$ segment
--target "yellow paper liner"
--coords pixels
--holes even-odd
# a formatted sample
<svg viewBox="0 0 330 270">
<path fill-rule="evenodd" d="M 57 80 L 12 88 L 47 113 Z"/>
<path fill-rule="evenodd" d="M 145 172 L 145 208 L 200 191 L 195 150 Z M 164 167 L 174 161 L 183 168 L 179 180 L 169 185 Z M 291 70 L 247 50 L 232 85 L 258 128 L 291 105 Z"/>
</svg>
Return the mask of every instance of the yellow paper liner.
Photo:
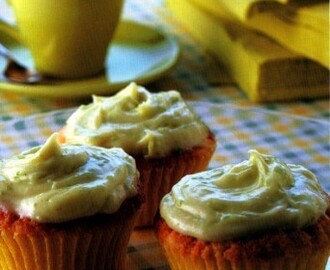
<svg viewBox="0 0 330 270">
<path fill-rule="evenodd" d="M 0 223 L 0 270 L 11 270 L 15 269 L 20 270 L 77 270 L 126 269 L 126 255 L 128 243 L 142 199 L 138 196 L 124 202 L 120 209 L 117 213 L 108 215 L 104 214 L 91 217 L 83 218 L 60 224 L 41 224 L 26 218 L 15 217 L 10 213 L 2 213 Z M 8 216 L 15 221 L 5 222 Z"/>
<path fill-rule="evenodd" d="M 256 269 L 263 270 L 272 270 L 276 269 L 281 270 L 324 270 L 330 253 L 330 207 L 327 214 L 321 217 L 314 225 L 298 230 L 285 232 L 281 231 L 268 232 L 246 238 L 223 242 L 208 242 L 185 235 L 179 233 L 171 229 L 162 218 L 158 217 L 155 228 L 156 234 L 168 260 L 171 270 L 181 270 L 186 269 L 195 270 L 252 270 Z"/>
<path fill-rule="evenodd" d="M 148 226 L 152 225 L 155 216 L 158 210 L 159 204 L 163 196 L 169 192 L 174 184 L 178 182 L 183 176 L 205 170 L 208 166 L 210 160 L 214 152 L 216 145 L 215 137 L 210 131 L 208 137 L 199 145 L 189 150 L 174 152 L 169 156 L 162 158 L 146 158 L 142 156 L 134 156 L 137 168 L 140 173 L 140 180 L 145 196 L 145 202 L 141 208 L 141 212 L 136 222 L 136 226 Z"/>
</svg>

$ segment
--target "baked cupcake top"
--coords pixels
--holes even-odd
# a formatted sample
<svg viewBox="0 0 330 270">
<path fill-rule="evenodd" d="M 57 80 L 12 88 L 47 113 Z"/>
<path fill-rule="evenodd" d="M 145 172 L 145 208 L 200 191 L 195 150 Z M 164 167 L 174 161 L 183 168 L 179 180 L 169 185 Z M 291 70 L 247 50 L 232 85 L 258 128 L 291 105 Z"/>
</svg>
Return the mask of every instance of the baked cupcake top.
<svg viewBox="0 0 330 270">
<path fill-rule="evenodd" d="M 172 191 L 161 200 L 160 213 L 162 217 L 171 228 L 183 234 L 192 236 L 207 241 L 222 241 L 246 236 L 253 233 L 276 228 L 283 229 L 295 229 L 309 225 L 319 218 L 326 210 L 328 206 L 328 199 L 319 182 L 313 173 L 299 165 L 286 164 L 274 156 L 261 154 L 255 150 L 250 150 L 250 159 L 235 165 L 228 165 L 208 171 L 186 176 L 173 186 Z"/>
<path fill-rule="evenodd" d="M 93 146 L 58 144 L 56 134 L 53 134 L 43 146 L 39 146 L 8 159 L 0 160 L 0 207 L 7 210 L 43 223 L 62 222 L 101 213 L 113 213 L 117 211 L 124 200 L 137 194 L 137 185 L 138 177 L 134 159 L 118 148 L 107 149 Z"/>
<path fill-rule="evenodd" d="M 93 96 L 93 103 L 80 106 L 71 116 L 68 120 L 65 130 L 66 143 L 77 143 L 107 147 L 120 147 L 130 154 L 142 154 L 147 157 L 162 157 L 177 149 L 189 149 L 198 144 L 207 137 L 208 129 L 199 119 L 189 106 L 185 103 L 177 90 L 157 93 L 150 93 L 144 88 L 133 83 L 113 96 L 107 97 Z"/>
</svg>

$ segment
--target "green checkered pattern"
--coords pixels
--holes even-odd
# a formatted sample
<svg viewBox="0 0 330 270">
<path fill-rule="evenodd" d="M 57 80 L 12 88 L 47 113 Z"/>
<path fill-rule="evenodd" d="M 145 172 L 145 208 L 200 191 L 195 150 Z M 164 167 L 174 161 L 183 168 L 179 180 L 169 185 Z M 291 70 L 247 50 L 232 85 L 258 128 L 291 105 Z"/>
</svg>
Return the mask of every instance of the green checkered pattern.
<svg viewBox="0 0 330 270">
<path fill-rule="evenodd" d="M 157 81 L 146 86 L 149 90 L 154 91 L 177 89 L 185 99 L 190 101 L 195 110 L 216 135 L 218 143 L 216 151 L 210 163 L 210 169 L 225 164 L 239 162 L 248 158 L 247 151 L 253 148 L 265 153 L 270 153 L 279 157 L 288 163 L 294 163 L 303 165 L 313 171 L 318 177 L 323 187 L 330 193 L 330 143 L 329 100 L 325 99 L 315 100 L 302 100 L 294 102 L 282 103 L 257 104 L 250 102 L 231 80 L 217 61 L 200 47 L 192 38 L 186 30 L 182 28 L 164 5 L 162 0 L 147 0 L 142 2 L 138 0 L 126 0 L 124 11 L 124 17 L 131 18 L 155 27 L 159 30 L 174 36 L 180 45 L 181 49 L 181 55 L 177 64 L 171 73 Z M 74 111 L 73 107 L 90 102 L 90 100 L 39 99 L 2 92 L 0 88 L 0 158 L 6 158 L 37 145 L 43 144 L 49 135 L 59 130 L 65 123 L 68 116 Z M 132 234 L 128 251 L 128 269 L 132 270 L 169 269 L 160 247 L 151 229 L 137 230 Z"/>
<path fill-rule="evenodd" d="M 164 4 L 164 0 L 145 0 L 142 5 L 140 0 L 126 0 L 124 9 L 123 16 L 146 24 L 174 37 L 178 42 L 181 48 L 181 55 L 179 61 L 170 74 L 146 86 L 149 90 L 154 91 L 177 89 L 186 100 L 205 101 L 210 101 L 222 104 L 228 103 L 246 107 L 256 107 L 275 111 L 279 111 L 303 116 L 328 120 L 330 115 L 329 110 L 329 102 L 327 99 L 307 100 L 301 100 L 294 102 L 290 102 L 262 104 L 257 104 L 249 101 L 242 91 L 238 88 L 228 76 L 217 60 L 204 50 L 176 20 L 172 15 L 170 11 Z M 46 99 L 42 99 L 2 92 L 0 88 L 0 120 L 12 119 L 13 117 L 24 116 L 31 114 L 73 107 L 89 101 L 84 100 Z M 1 3 L 6 0 L 0 0 Z M 2 11 L 0 7 L 0 16 Z"/>
<path fill-rule="evenodd" d="M 257 149 L 262 152 L 272 154 L 281 158 L 287 163 L 301 164 L 314 172 L 318 177 L 323 187 L 330 193 L 330 148 L 329 135 L 330 125 L 325 121 L 313 120 L 309 118 L 293 117 L 287 114 L 272 112 L 260 109 L 250 109 L 242 107 L 227 105 L 222 105 L 212 102 L 190 102 L 191 105 L 200 117 L 210 128 L 217 137 L 217 148 L 209 167 L 212 168 L 230 163 L 236 163 L 248 158 L 247 150 L 252 149 Z M 29 117 L 0 121 L 0 158 L 5 158 L 40 144 L 43 144 L 48 136 L 62 128 L 67 118 L 76 109 L 67 109 L 34 115 Z M 168 266 L 152 230 L 136 230 L 132 235 L 128 251 L 128 259 L 129 269 L 168 269 Z"/>
<path fill-rule="evenodd" d="M 330 183 L 329 179 L 330 171 L 330 146 L 329 137 L 330 125 L 325 121 L 292 116 L 284 113 L 272 112 L 261 109 L 256 109 L 227 105 L 222 105 L 212 102 L 189 102 L 200 117 L 216 135 L 218 143 L 216 152 L 210 164 L 210 168 L 230 163 L 236 163 L 248 158 L 248 149 L 256 149 L 262 152 L 272 154 L 282 159 L 287 163 L 300 164 L 306 167 L 315 173 L 325 188 L 330 192 Z M 34 146 L 44 143 L 47 137 L 61 128 L 74 109 L 66 109 L 31 116 L 23 118 L 17 118 L 0 122 L 0 157 L 5 158 Z"/>
</svg>

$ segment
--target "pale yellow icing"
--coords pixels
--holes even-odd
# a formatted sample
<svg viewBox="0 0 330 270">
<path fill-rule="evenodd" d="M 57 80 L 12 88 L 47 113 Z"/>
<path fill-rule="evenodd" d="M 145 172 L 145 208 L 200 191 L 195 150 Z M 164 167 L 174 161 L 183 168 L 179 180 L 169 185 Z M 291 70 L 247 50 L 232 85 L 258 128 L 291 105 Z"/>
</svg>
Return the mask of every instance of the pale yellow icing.
<svg viewBox="0 0 330 270">
<path fill-rule="evenodd" d="M 250 150 L 250 159 L 235 165 L 228 165 L 208 171 L 186 176 L 172 188 L 171 192 L 164 197 L 160 206 L 160 213 L 170 227 L 181 233 L 208 241 L 221 241 L 245 236 L 255 232 L 275 228 L 285 229 L 290 228 L 296 229 L 311 224 L 325 212 L 328 206 L 328 200 L 326 195 L 322 190 L 319 182 L 313 173 L 301 166 L 286 164 L 275 157 L 261 154 L 255 150 Z"/>
<path fill-rule="evenodd" d="M 160 157 L 169 154 L 171 151 L 181 149 L 188 149 L 200 143 L 208 135 L 208 129 L 191 109 L 183 100 L 178 91 L 171 91 L 156 93 L 151 93 L 144 88 L 132 83 L 112 97 L 107 97 L 93 96 L 93 103 L 81 106 L 72 115 L 68 120 L 65 135 L 67 142 L 94 145 L 105 147 L 121 147 L 128 153 L 133 154 L 142 154 L 148 157 Z"/>
<path fill-rule="evenodd" d="M 137 191 L 136 187 L 138 178 L 134 159 L 118 148 L 106 149 L 99 147 L 67 144 L 59 145 L 57 141 L 57 135 L 53 134 L 43 146 L 39 146 L 8 159 L 0 160 L 0 206 L 23 216 L 42 222 L 62 222 L 99 213 L 113 213 L 117 211 L 124 200 L 135 195 Z"/>
</svg>

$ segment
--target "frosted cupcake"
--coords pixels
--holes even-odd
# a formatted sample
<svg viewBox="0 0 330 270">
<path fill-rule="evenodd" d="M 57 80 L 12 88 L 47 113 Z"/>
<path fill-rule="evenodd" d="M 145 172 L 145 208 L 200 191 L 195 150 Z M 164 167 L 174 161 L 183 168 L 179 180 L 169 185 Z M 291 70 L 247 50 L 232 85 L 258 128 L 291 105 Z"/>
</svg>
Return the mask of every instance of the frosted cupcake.
<svg viewBox="0 0 330 270">
<path fill-rule="evenodd" d="M 236 165 L 229 165 L 219 168 L 187 176 L 174 185 L 171 192 L 162 199 L 160 207 L 160 216 L 156 224 L 156 233 L 168 259 L 171 269 L 209 269 L 234 270 L 256 269 L 267 270 L 274 269 L 319 270 L 324 269 L 330 252 L 330 217 L 329 196 L 322 189 L 315 175 L 302 166 L 286 164 L 271 155 L 263 155 L 253 149 L 250 159 Z"/>
<path fill-rule="evenodd" d="M 125 261 L 128 242 L 141 202 L 141 197 L 138 185 L 138 174 L 135 164 L 134 159 L 118 148 L 108 149 L 90 146 L 66 145 L 58 145 L 55 134 L 49 138 L 45 144 L 8 159 L 0 161 L 0 269 L 4 270 L 23 269 L 27 270 L 44 269 L 55 270 L 98 269 L 125 269 Z"/>
<path fill-rule="evenodd" d="M 113 97 L 105 97 L 93 96 L 93 103 L 81 106 L 69 118 L 66 125 L 60 132 L 60 141 L 62 142 L 101 146 L 106 148 L 119 147 L 135 158 L 145 196 L 145 202 L 137 222 L 137 226 L 152 225 L 161 198 L 168 192 L 175 183 L 185 175 L 206 169 L 216 146 L 215 138 L 208 128 L 185 102 L 177 91 L 171 91 L 156 93 L 150 93 L 146 89 L 132 83 Z"/>
</svg>

